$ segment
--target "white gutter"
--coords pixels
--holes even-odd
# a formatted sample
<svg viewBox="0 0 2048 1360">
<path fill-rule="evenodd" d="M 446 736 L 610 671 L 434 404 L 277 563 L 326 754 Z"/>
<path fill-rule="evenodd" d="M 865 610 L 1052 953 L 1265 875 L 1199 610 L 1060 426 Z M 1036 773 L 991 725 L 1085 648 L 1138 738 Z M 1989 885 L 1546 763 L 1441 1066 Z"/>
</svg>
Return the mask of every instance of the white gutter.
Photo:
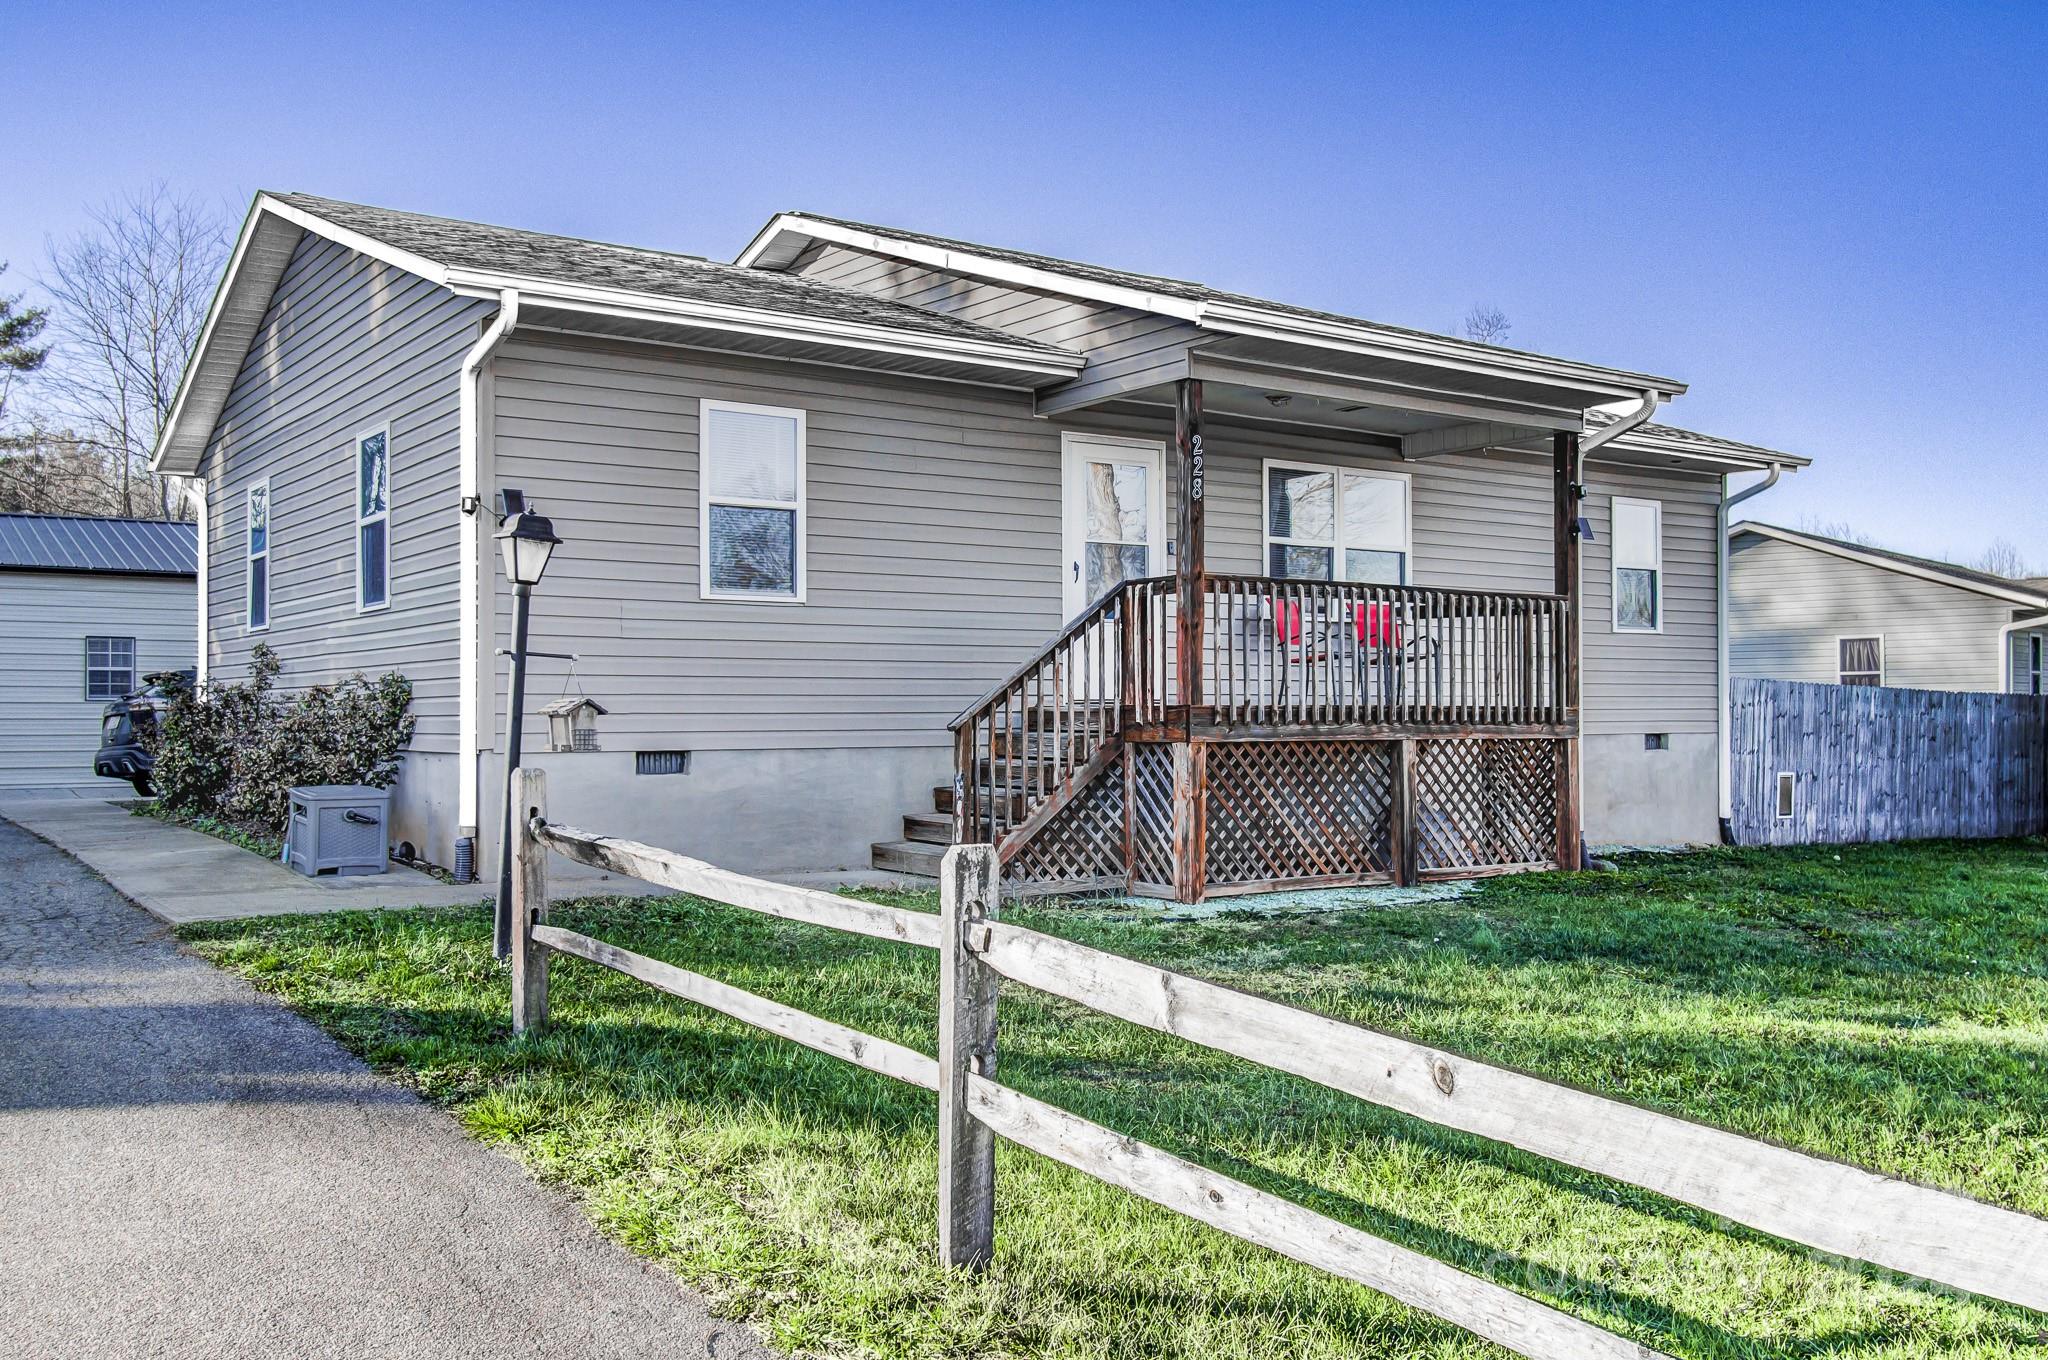
<svg viewBox="0 0 2048 1360">
<path fill-rule="evenodd" d="M 1717 508 L 1717 554 L 1716 630 L 1717 648 L 1717 811 L 1725 838 L 1732 815 L 1732 764 L 1729 715 L 1730 693 L 1727 591 L 1728 587 L 1728 539 L 1731 509 L 1736 505 L 1771 488 L 1779 481 L 1784 469 L 1780 464 L 1771 464 L 1764 479 L 1731 495 L 1727 489 L 1727 474 L 1722 477 L 1723 494 Z"/>
<path fill-rule="evenodd" d="M 485 365 L 519 320 L 520 292 L 508 288 L 499 294 L 499 311 L 464 356 L 459 377 L 459 596 L 458 795 L 457 838 L 476 836 L 479 823 L 479 754 L 482 746 L 480 678 L 481 562 L 481 518 L 486 510 L 480 491 L 481 429 L 481 386 Z"/>
</svg>

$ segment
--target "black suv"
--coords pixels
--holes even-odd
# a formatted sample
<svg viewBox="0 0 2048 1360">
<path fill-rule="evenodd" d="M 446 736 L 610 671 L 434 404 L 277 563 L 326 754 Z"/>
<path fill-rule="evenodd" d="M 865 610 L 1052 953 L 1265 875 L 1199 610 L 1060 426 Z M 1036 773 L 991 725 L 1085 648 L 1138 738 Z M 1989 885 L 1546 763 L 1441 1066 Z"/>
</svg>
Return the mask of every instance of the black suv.
<svg viewBox="0 0 2048 1360">
<path fill-rule="evenodd" d="M 172 695 L 180 688 L 189 689 L 197 682 L 195 669 L 151 673 L 143 677 L 143 687 L 106 706 L 103 717 L 101 744 L 93 762 L 95 775 L 128 780 L 139 795 L 148 796 L 153 792 L 149 777 L 154 761 L 147 744 L 161 715 L 168 709 Z"/>
</svg>

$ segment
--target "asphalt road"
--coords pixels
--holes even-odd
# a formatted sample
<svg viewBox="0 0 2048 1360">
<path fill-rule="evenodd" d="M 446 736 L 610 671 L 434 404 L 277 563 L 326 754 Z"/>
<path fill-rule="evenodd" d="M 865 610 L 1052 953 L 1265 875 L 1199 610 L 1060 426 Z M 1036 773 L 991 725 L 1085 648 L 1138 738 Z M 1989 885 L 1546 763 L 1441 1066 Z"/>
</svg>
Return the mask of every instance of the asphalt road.
<svg viewBox="0 0 2048 1360">
<path fill-rule="evenodd" d="M 571 1203 L 463 1135 L 452 1120 L 366 1070 L 317 1029 L 238 980 L 177 949 L 167 929 L 63 853 L 0 820 L 0 1345 L 9 1357 L 719 1357 L 723 1360 L 772 1356 L 743 1325 L 713 1320 L 699 1300 L 597 1234 Z"/>
</svg>

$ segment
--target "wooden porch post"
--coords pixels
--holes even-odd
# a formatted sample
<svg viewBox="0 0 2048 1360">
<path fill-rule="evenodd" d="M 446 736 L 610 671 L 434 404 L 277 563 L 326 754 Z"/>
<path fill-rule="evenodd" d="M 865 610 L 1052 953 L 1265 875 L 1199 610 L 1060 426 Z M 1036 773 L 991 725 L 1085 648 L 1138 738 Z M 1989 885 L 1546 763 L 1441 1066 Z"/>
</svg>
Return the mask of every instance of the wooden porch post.
<svg viewBox="0 0 2048 1360">
<path fill-rule="evenodd" d="M 1581 544 L 1578 527 L 1584 490 L 1577 481 L 1579 434 L 1560 430 L 1554 436 L 1554 590 L 1565 598 L 1565 645 L 1562 660 L 1563 702 L 1573 735 L 1564 739 L 1557 763 L 1557 862 L 1561 869 L 1581 868 L 1582 821 L 1580 740 L 1578 735 L 1583 621 L 1582 599 Z"/>
<path fill-rule="evenodd" d="M 1179 717 L 1185 744 L 1176 748 L 1174 834 L 1177 896 L 1184 902 L 1200 902 L 1205 891 L 1206 753 L 1193 742 L 1194 716 L 1204 697 L 1202 666 L 1206 602 L 1205 525 L 1205 459 L 1202 430 L 1203 383 L 1199 380 L 1183 379 L 1176 384 L 1175 423 L 1178 486 L 1175 544 L 1175 573 L 1177 621 L 1176 654 Z"/>
</svg>

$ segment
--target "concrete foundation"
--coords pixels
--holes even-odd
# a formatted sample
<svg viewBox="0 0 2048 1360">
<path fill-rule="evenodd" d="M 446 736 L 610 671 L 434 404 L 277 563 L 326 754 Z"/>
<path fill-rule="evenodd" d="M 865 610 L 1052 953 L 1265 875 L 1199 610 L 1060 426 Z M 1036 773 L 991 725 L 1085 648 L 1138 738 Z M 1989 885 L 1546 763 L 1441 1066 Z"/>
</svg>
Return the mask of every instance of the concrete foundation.
<svg viewBox="0 0 2048 1360">
<path fill-rule="evenodd" d="M 1668 749 L 1646 750 L 1643 734 L 1590 736 L 1582 739 L 1584 835 L 1590 843 L 1648 845 L 1714 844 L 1718 842 L 1718 749 L 1715 735 L 1672 733 Z"/>
<path fill-rule="evenodd" d="M 525 762 L 548 772 L 550 816 L 584 829 L 639 840 L 734 870 L 763 875 L 868 871 L 870 844 L 900 838 L 903 813 L 931 808 L 932 788 L 951 781 L 951 747 L 692 752 L 688 774 L 636 775 L 632 751 L 536 753 Z M 502 806 L 502 766 L 494 753 L 483 755 L 478 871 L 483 878 L 494 877 Z"/>
</svg>

